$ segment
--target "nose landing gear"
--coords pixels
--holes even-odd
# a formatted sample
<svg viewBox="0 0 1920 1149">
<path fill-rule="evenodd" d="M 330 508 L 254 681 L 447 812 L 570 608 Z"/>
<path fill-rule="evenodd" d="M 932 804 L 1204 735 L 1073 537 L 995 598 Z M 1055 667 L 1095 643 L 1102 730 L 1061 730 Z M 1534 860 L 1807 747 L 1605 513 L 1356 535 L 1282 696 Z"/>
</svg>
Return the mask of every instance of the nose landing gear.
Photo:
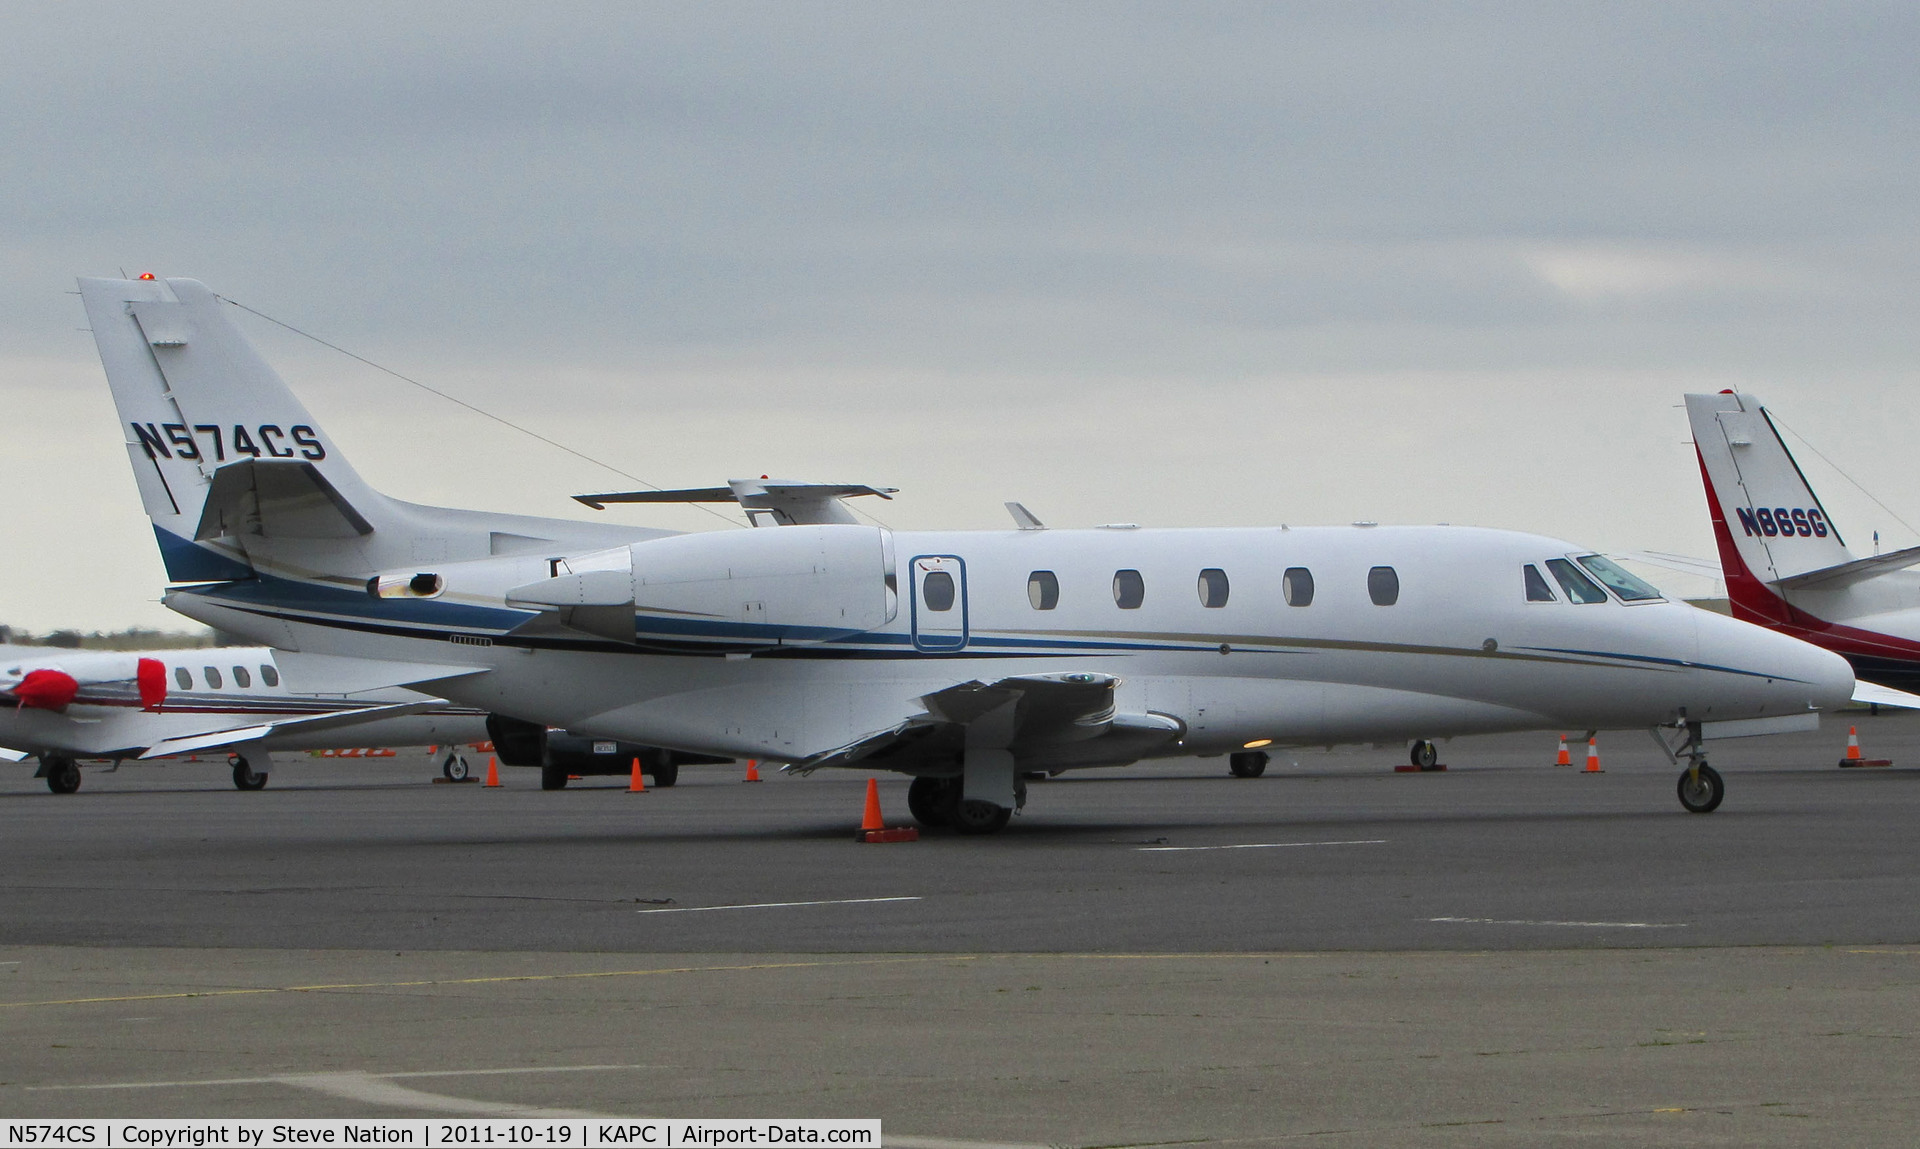
<svg viewBox="0 0 1920 1149">
<path fill-rule="evenodd" d="M 1684 758 L 1685 766 L 1677 781 L 1677 792 L 1680 803 L 1689 813 L 1704 814 L 1716 810 L 1724 799 L 1725 787 L 1721 775 L 1708 764 L 1699 722 L 1685 721 L 1684 726 L 1684 739 L 1678 748 L 1669 744 L 1657 728 L 1650 732 L 1671 760 L 1679 764 Z"/>
</svg>

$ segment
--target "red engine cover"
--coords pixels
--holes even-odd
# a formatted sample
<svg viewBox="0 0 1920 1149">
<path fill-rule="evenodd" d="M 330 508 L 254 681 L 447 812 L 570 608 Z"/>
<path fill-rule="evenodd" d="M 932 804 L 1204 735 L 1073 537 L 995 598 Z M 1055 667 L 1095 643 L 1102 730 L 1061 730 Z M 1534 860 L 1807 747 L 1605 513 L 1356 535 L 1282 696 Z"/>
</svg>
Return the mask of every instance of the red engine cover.
<svg viewBox="0 0 1920 1149">
<path fill-rule="evenodd" d="M 78 694 L 79 684 L 71 674 L 55 669 L 42 668 L 30 671 L 13 691 L 21 706 L 63 712 Z"/>
<path fill-rule="evenodd" d="M 150 711 L 159 711 L 167 695 L 167 681 L 165 664 L 157 659 L 143 657 L 138 660 L 136 678 L 139 696 L 143 709 Z"/>
</svg>

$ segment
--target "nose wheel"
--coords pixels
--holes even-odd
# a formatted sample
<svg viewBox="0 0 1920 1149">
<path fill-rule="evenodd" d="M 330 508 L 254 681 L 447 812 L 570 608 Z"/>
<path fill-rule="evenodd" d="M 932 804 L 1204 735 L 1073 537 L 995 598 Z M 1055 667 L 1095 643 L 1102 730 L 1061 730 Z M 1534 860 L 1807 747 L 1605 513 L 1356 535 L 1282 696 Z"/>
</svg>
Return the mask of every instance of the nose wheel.
<svg viewBox="0 0 1920 1149">
<path fill-rule="evenodd" d="M 1701 760 L 1697 765 L 1683 771 L 1678 779 L 1677 790 L 1680 802 L 1687 811 L 1699 814 L 1710 813 L 1720 805 L 1724 795 L 1724 783 L 1718 772 Z"/>
</svg>

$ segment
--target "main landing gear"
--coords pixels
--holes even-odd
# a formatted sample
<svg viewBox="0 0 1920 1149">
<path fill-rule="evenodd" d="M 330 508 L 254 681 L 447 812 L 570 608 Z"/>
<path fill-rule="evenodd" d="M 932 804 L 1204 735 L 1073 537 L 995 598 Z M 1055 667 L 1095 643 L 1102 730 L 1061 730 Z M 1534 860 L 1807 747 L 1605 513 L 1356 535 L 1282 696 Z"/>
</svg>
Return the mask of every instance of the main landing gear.
<svg viewBox="0 0 1920 1149">
<path fill-rule="evenodd" d="M 1657 728 L 1650 732 L 1672 760 L 1677 763 L 1684 759 L 1685 766 L 1677 781 L 1677 795 L 1682 806 L 1690 813 L 1705 814 L 1716 810 L 1724 799 L 1725 787 L 1721 775 L 1708 764 L 1700 724 L 1696 722 L 1684 722 L 1684 740 L 1677 748 L 1669 744 Z"/>
<path fill-rule="evenodd" d="M 1261 777 L 1270 761 L 1268 753 L 1257 751 L 1235 752 L 1229 756 L 1229 771 L 1232 776 L 1238 778 L 1256 778 Z"/>
<path fill-rule="evenodd" d="M 56 794 L 71 794 L 77 791 L 81 783 L 81 774 L 77 764 L 73 759 L 62 757 L 49 757 L 42 759 L 41 773 L 49 790 Z"/>
<path fill-rule="evenodd" d="M 247 758 L 239 754 L 230 755 L 229 762 L 232 769 L 232 777 L 235 788 L 242 791 L 260 791 L 266 786 L 269 775 L 265 772 L 256 772 Z"/>
<path fill-rule="evenodd" d="M 964 783 L 962 777 L 923 777 L 915 777 L 909 787 L 907 800 L 910 814 L 925 828 L 950 827 L 962 835 L 982 835 L 996 833 L 1007 825 L 1014 810 L 994 803 L 963 797 Z M 1024 804 L 1025 784 L 1022 780 L 1016 783 L 1016 804 Z"/>
</svg>

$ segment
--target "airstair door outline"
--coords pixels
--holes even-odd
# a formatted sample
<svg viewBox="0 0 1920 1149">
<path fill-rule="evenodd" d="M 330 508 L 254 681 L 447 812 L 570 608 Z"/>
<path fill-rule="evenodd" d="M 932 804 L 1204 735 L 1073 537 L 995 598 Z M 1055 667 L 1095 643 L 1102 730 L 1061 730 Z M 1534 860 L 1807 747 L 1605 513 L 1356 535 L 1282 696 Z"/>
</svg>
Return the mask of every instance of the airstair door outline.
<svg viewBox="0 0 1920 1149">
<path fill-rule="evenodd" d="M 911 563 L 912 579 L 911 634 L 914 648 L 926 652 L 951 652 L 963 649 L 968 643 L 968 608 L 964 561 L 957 556 L 916 556 Z"/>
</svg>

